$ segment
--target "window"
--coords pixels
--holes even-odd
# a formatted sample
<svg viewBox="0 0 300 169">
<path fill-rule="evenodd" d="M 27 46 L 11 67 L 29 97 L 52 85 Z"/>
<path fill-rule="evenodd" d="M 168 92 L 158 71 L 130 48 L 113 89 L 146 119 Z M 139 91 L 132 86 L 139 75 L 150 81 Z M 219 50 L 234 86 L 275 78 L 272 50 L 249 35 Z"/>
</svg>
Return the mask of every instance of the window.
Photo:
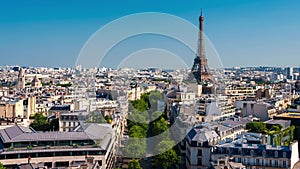
<svg viewBox="0 0 300 169">
<path fill-rule="evenodd" d="M 283 152 L 283 158 L 286 158 L 286 154 L 287 156 L 286 152 Z"/>
<path fill-rule="evenodd" d="M 238 155 L 242 155 L 242 149 L 240 147 L 238 150 Z"/>
<path fill-rule="evenodd" d="M 287 167 L 287 165 L 286 161 L 282 161 L 284 162 L 282 163 L 283 167 Z"/>
<path fill-rule="evenodd" d="M 275 151 L 274 155 L 277 159 L 278 155 L 278 151 Z"/>
<path fill-rule="evenodd" d="M 226 150 L 226 154 L 230 154 L 230 149 L 228 147 Z"/>
<path fill-rule="evenodd" d="M 198 149 L 198 156 L 202 156 L 202 149 Z"/>
<path fill-rule="evenodd" d="M 259 159 L 256 159 L 256 165 L 261 165 L 259 163 Z"/>
<path fill-rule="evenodd" d="M 275 167 L 279 166 L 278 165 L 278 160 L 275 160 Z"/>
<path fill-rule="evenodd" d="M 202 158 L 198 158 L 197 165 L 200 165 L 201 167 L 202 163 Z"/>
</svg>

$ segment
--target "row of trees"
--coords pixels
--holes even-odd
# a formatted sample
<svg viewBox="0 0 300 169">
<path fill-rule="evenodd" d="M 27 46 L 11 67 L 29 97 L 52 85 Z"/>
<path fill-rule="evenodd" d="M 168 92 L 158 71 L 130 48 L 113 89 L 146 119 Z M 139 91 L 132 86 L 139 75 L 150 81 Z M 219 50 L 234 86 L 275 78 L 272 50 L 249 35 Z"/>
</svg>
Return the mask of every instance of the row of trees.
<svg viewBox="0 0 300 169">
<path fill-rule="evenodd" d="M 147 144 L 145 139 L 141 139 L 147 137 L 148 128 L 148 124 L 147 124 L 149 116 L 147 111 L 149 107 L 149 93 L 148 93 L 141 95 L 141 99 L 135 100 L 136 101 L 131 101 L 131 104 L 130 109 L 131 113 L 127 120 L 127 126 L 129 130 L 129 135 L 130 137 L 126 145 L 125 150 L 124 152 L 126 156 L 137 157 L 142 157 L 146 152 Z M 138 160 L 139 159 L 133 159 L 129 162 L 128 169 L 142 169 Z"/>
<path fill-rule="evenodd" d="M 174 143 L 171 137 L 169 130 L 169 123 L 166 121 L 164 112 L 158 111 L 158 101 L 163 100 L 163 95 L 159 92 L 155 91 L 149 93 L 143 94 L 140 99 L 132 102 L 131 110 L 132 114 L 129 116 L 128 121 L 129 134 L 130 138 L 127 145 L 125 149 L 127 156 L 129 152 L 136 155 L 143 155 L 146 151 L 147 148 L 153 150 L 153 154 L 159 154 L 153 157 L 153 158 L 158 168 L 166 169 L 171 168 L 178 168 L 180 161 L 180 157 L 173 148 Z M 135 169 L 140 167 L 137 164 L 138 160 L 134 159 L 130 162 L 129 169 Z M 148 146 L 146 140 L 147 139 L 134 139 L 135 138 L 145 138 L 147 137 L 155 137 L 155 142 L 148 142 Z"/>
<path fill-rule="evenodd" d="M 173 147 L 175 144 L 171 137 L 171 134 L 169 130 L 169 125 L 165 118 L 161 116 L 160 118 L 153 122 L 152 127 L 153 125 L 152 132 L 152 136 L 158 136 L 158 142 L 156 145 L 155 150 L 155 154 L 159 154 L 155 156 L 154 155 L 155 163 L 160 165 L 158 168 L 166 169 L 171 168 L 179 168 L 180 160 L 180 155 L 179 157 Z"/>
</svg>

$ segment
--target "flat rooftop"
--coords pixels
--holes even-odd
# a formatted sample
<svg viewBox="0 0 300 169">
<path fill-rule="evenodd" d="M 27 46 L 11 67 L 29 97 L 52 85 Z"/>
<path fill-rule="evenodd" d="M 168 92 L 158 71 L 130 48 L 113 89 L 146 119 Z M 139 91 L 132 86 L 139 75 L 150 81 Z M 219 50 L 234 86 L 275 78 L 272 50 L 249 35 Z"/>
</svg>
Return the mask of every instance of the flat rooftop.
<svg viewBox="0 0 300 169">
<path fill-rule="evenodd" d="M 278 117 L 290 118 L 295 119 L 300 119 L 300 113 L 288 112 L 290 113 L 285 113 L 275 116 Z"/>
</svg>

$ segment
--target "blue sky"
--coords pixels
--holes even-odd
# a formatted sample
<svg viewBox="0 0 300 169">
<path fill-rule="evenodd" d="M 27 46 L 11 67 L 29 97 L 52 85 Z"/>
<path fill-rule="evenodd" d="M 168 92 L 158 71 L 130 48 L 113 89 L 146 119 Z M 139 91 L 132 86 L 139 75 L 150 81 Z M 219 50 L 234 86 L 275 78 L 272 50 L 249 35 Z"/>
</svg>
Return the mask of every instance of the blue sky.
<svg viewBox="0 0 300 169">
<path fill-rule="evenodd" d="M 131 14 L 141 12 L 160 12 L 167 13 L 181 17 L 197 25 L 200 8 L 203 8 L 205 19 L 205 32 L 216 48 L 225 67 L 240 66 L 300 66 L 300 11 L 299 9 L 300 1 L 296 0 L 199 0 L 136 0 L 92 1 L 74 0 L 70 1 L 66 0 L 12 0 L 8 1 L 0 1 L 0 56 L 1 60 L 0 65 L 45 66 L 54 67 L 65 66 L 74 66 L 77 57 L 82 47 L 89 37 L 102 26 L 120 17 Z M 188 64 L 192 66 L 192 60 Z M 110 59 L 107 59 L 108 64 Z"/>
</svg>

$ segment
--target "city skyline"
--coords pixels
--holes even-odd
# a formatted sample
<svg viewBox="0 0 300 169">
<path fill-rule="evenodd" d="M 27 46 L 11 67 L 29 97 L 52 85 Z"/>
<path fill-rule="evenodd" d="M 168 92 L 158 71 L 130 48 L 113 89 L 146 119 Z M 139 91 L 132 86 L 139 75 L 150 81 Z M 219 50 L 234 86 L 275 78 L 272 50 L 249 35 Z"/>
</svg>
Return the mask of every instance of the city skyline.
<svg viewBox="0 0 300 169">
<path fill-rule="evenodd" d="M 297 48 L 299 45 L 297 30 L 300 28 L 300 24 L 296 17 L 299 13 L 297 10 L 298 1 L 290 0 L 288 4 L 281 1 L 252 1 L 248 2 L 232 0 L 223 2 L 224 1 L 214 1 L 189 1 L 184 3 L 179 1 L 153 2 L 140 1 L 96 2 L 83 3 L 82 1 L 76 1 L 70 5 L 68 2 L 45 1 L 41 3 L 37 1 L 18 1 L 18 6 L 10 2 L 3 3 L 1 11 L 0 22 L 1 27 L 0 32 L 1 39 L 0 44 L 0 55 L 2 59 L 1 66 L 8 65 L 34 66 L 49 67 L 73 67 L 80 51 L 83 45 L 93 33 L 106 24 L 120 17 L 141 12 L 159 12 L 166 13 L 180 17 L 187 20 L 198 27 L 198 19 L 201 7 L 203 8 L 205 19 L 205 33 L 215 47 L 219 54 L 224 67 L 243 66 L 274 66 L 287 67 L 285 66 L 299 67 L 295 61 L 298 57 Z M 192 63 L 186 63 L 191 68 Z M 187 56 L 192 59 L 195 56 Z"/>
</svg>

